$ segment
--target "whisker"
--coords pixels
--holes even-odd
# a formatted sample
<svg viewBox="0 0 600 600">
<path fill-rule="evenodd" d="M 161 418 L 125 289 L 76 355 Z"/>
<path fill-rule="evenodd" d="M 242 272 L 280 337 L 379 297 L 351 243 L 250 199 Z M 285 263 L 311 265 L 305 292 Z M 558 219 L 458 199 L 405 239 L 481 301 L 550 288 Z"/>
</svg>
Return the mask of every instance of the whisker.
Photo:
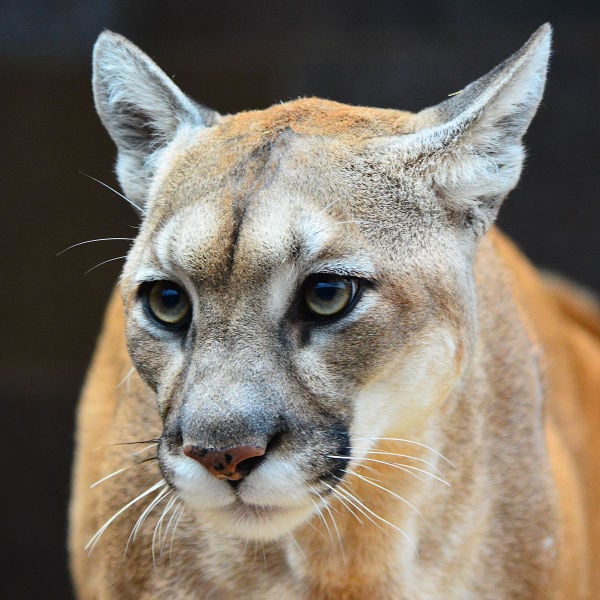
<svg viewBox="0 0 600 600">
<path fill-rule="evenodd" d="M 89 486 L 91 490 L 96 487 L 102 483 L 132 468 L 137 465 L 132 465 L 118 469 L 96 481 Z"/>
<path fill-rule="evenodd" d="M 156 456 L 151 456 L 137 462 L 135 466 L 146 463 L 156 461 L 158 461 L 158 457 Z"/>
<path fill-rule="evenodd" d="M 130 453 L 130 456 L 135 456 L 144 452 L 151 449 L 156 448 L 156 443 L 151 443 L 153 444 L 144 447 L 140 449 Z"/>
<path fill-rule="evenodd" d="M 156 568 L 156 543 L 157 538 L 161 547 L 162 524 L 166 516 L 176 500 L 177 500 L 177 496 L 173 495 L 166 504 L 163 508 L 161 515 L 157 521 L 154 528 L 152 536 L 151 549 L 153 564 Z M 171 490 L 165 494 L 164 498 L 166 498 L 170 495 L 173 494 L 173 490 Z"/>
<path fill-rule="evenodd" d="M 322 510 L 322 507 L 320 506 L 313 500 L 317 513 L 327 532 L 331 546 L 332 545 L 334 544 L 333 540 L 333 536 L 330 528 L 329 525 L 326 520 Z"/>
<path fill-rule="evenodd" d="M 166 525 L 164 533 L 160 542 L 160 553 L 162 556 L 169 531 L 170 528 L 177 513 L 179 506 L 176 506 L 176 503 L 180 500 L 176 493 L 169 501 L 165 510 L 165 514 L 172 513 Z"/>
<path fill-rule="evenodd" d="M 455 469 L 455 466 L 451 461 L 442 454 L 433 448 L 423 443 L 412 440 L 401 438 L 381 437 L 375 438 L 371 438 L 361 435 L 357 435 L 357 437 L 360 437 L 368 441 L 374 442 L 381 441 L 389 441 L 412 444 L 422 447 L 433 453 L 442 459 Z"/>
<path fill-rule="evenodd" d="M 333 537 L 329 528 L 329 525 L 325 519 L 322 508 L 313 497 L 311 500 L 314 506 L 319 519 L 324 526 L 326 531 L 329 538 L 329 543 L 333 546 Z M 313 529 L 318 532 L 322 535 L 323 539 L 328 539 L 323 536 L 323 532 L 317 527 L 313 524 Z"/>
<path fill-rule="evenodd" d="M 137 441 L 121 442 L 113 443 L 106 445 L 109 446 L 118 446 L 129 445 L 152 444 L 158 444 L 160 441 L 159 437 L 155 439 L 141 440 Z"/>
<path fill-rule="evenodd" d="M 145 211 L 139 207 L 133 202 L 123 194 L 113 188 L 109 185 L 94 177 L 82 171 L 77 171 L 81 174 L 85 176 L 106 188 L 111 191 L 124 200 L 132 207 L 133 207 L 136 212 L 145 215 Z"/>
<path fill-rule="evenodd" d="M 307 558 L 303 550 L 291 532 L 287 535 L 292 541 L 300 553 L 307 567 L 309 566 L 309 563 Z"/>
<path fill-rule="evenodd" d="M 362 461 L 366 460 L 356 457 L 340 456 L 328 455 L 329 458 L 333 458 L 345 460 L 350 461 L 348 462 L 359 464 L 360 468 L 368 471 L 375 474 L 380 474 L 375 468 L 365 464 Z M 349 474 L 352 472 L 349 470 L 344 470 L 344 472 Z M 350 466 L 352 467 L 355 465 L 353 464 Z"/>
<path fill-rule="evenodd" d="M 172 532 L 171 537 L 169 549 L 169 560 L 171 560 L 173 546 L 176 532 L 180 521 L 184 513 L 185 505 L 182 500 L 179 506 L 176 510 L 178 515 L 175 522 Z"/>
<path fill-rule="evenodd" d="M 339 201 L 339 199 L 335 199 L 329 203 L 321 210 L 319 214 L 323 215 L 326 214 L 329 209 L 335 204 Z"/>
<path fill-rule="evenodd" d="M 331 518 L 332 524 L 335 530 L 340 551 L 341 557 L 343 562 L 345 562 L 345 558 L 344 549 L 341 537 L 341 535 L 334 516 L 328 504 L 316 490 L 313 490 L 320 500 L 323 506 Z"/>
<path fill-rule="evenodd" d="M 350 461 L 355 461 L 360 464 L 364 468 L 368 468 L 367 466 L 362 464 L 363 461 L 376 463 L 400 470 L 416 478 L 420 481 L 424 482 L 424 480 L 412 471 L 416 471 L 427 475 L 451 488 L 450 483 L 438 476 L 426 470 L 411 465 L 407 465 L 403 463 L 394 463 L 367 457 L 361 458 L 338 456 L 329 456 L 329 458 L 340 459 L 344 459 Z M 376 470 L 371 468 L 371 470 L 376 472 Z"/>
<path fill-rule="evenodd" d="M 433 463 L 422 458 L 410 455 L 380 450 L 374 450 L 367 447 L 355 447 L 354 450 L 368 452 L 368 454 L 377 455 L 394 456 L 392 457 L 406 458 L 422 463 L 430 467 L 438 472 L 440 472 L 437 466 Z"/>
<path fill-rule="evenodd" d="M 135 367 L 132 367 L 123 378 L 116 387 L 119 388 L 127 381 L 128 382 L 130 377 L 132 376 L 135 371 Z"/>
<path fill-rule="evenodd" d="M 389 534 L 389 531 L 386 530 L 369 515 L 367 511 L 372 512 L 350 492 L 344 488 L 340 486 L 336 487 L 336 492 L 343 496 L 347 502 L 351 505 L 370 522 L 376 527 L 384 533 Z M 378 519 L 378 516 L 374 514 Z"/>
<path fill-rule="evenodd" d="M 124 237 L 108 237 L 104 238 L 99 238 L 82 241 L 71 245 L 57 253 L 56 256 L 60 256 L 70 250 L 80 246 L 92 243 L 104 241 L 134 241 L 136 238 Z"/>
<path fill-rule="evenodd" d="M 96 452 L 115 446 L 135 445 L 146 444 L 152 444 L 144 449 L 131 453 L 130 456 L 132 456 L 152 447 L 161 441 L 157 439 L 155 440 L 146 440 L 126 442 L 120 442 L 107 444 L 94 448 L 93 451 Z"/>
<path fill-rule="evenodd" d="M 347 510 L 352 514 L 362 526 L 363 522 L 353 510 L 351 506 L 347 502 L 345 498 L 340 494 L 338 492 L 335 487 L 328 484 L 325 482 L 323 483 L 329 488 L 331 492 L 335 494 L 339 501 L 344 507 Z"/>
<path fill-rule="evenodd" d="M 353 494 L 346 489 L 339 485 L 339 490 L 344 492 L 352 498 L 354 502 L 358 503 L 362 509 L 371 515 L 376 519 L 387 525 L 395 530 L 401 534 L 411 545 L 416 551 L 416 547 L 412 539 L 408 535 L 408 534 L 399 527 L 382 517 L 370 509 L 361 501 Z M 359 511 L 363 514 L 364 514 L 362 510 Z M 372 519 L 368 519 L 372 522 Z M 359 510 L 359 508 L 354 506 Z"/>
<path fill-rule="evenodd" d="M 256 564 L 258 549 L 258 544 L 255 540 L 254 542 L 254 551 L 252 564 L 252 568 L 253 570 L 256 566 Z"/>
<path fill-rule="evenodd" d="M 130 544 L 135 541 L 138 534 L 142 526 L 146 519 L 152 511 L 170 492 L 170 490 L 165 481 L 164 483 L 164 487 L 159 491 L 155 497 L 142 512 L 136 521 L 131 531 L 124 550 L 124 555 L 126 555 Z"/>
<path fill-rule="evenodd" d="M 423 519 L 425 523 L 429 525 L 429 523 L 425 517 L 420 510 L 409 501 L 403 497 L 387 488 L 355 472 L 354 471 L 353 475 L 358 478 L 367 483 L 389 494 L 403 503 L 414 511 Z"/>
<path fill-rule="evenodd" d="M 319 535 L 322 539 L 326 540 L 326 538 L 322 530 L 317 527 L 312 521 L 312 519 L 308 521 L 307 520 L 307 525 L 310 526 L 312 530 Z M 320 508 L 317 502 L 314 498 L 310 498 L 315 508 L 315 510 L 318 514 L 320 512 Z M 319 518 L 321 518 L 320 516 L 319 514 Z"/>
<path fill-rule="evenodd" d="M 138 466 L 149 462 L 158 460 L 158 457 L 154 455 L 140 460 L 131 465 L 126 466 L 118 469 L 104 476 L 90 485 L 90 489 L 92 489 L 104 482 L 124 472 L 134 468 Z M 142 453 L 150 449 L 155 448 L 156 444 L 154 443 L 132 453 L 129 453 L 131 457 Z"/>
<path fill-rule="evenodd" d="M 88 542 L 84 548 L 90 554 L 92 553 L 97 542 L 109 526 L 123 513 L 132 506 L 150 494 L 166 484 L 165 480 L 163 479 L 151 486 L 125 505 L 111 516 L 99 529 Z"/>
<path fill-rule="evenodd" d="M 128 255 L 122 255 L 124 256 L 120 256 L 109 259 L 106 260 L 101 262 L 84 272 L 84 275 L 86 275 L 98 268 L 106 264 L 119 260 L 126 259 Z"/>
<path fill-rule="evenodd" d="M 263 565 L 265 569 L 266 569 L 268 565 L 267 560 L 265 549 L 264 541 L 262 540 L 260 540 L 262 553 L 263 557 Z"/>
</svg>

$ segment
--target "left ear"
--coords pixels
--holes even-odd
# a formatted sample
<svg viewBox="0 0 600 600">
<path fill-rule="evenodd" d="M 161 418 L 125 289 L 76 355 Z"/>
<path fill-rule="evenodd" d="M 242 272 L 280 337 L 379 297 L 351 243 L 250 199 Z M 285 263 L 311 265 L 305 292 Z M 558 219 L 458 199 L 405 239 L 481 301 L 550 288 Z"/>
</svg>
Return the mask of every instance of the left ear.
<svg viewBox="0 0 600 600">
<path fill-rule="evenodd" d="M 537 30 L 520 50 L 483 77 L 467 86 L 463 91 L 438 105 L 424 110 L 416 115 L 417 129 L 415 133 L 396 138 L 392 145 L 402 150 L 404 164 L 414 166 L 424 175 L 451 212 L 464 224 L 471 223 L 480 235 L 489 228 L 495 219 L 502 200 L 517 183 L 524 160 L 523 136 L 537 109 L 543 93 L 550 51 L 551 27 L 547 23 Z"/>
</svg>

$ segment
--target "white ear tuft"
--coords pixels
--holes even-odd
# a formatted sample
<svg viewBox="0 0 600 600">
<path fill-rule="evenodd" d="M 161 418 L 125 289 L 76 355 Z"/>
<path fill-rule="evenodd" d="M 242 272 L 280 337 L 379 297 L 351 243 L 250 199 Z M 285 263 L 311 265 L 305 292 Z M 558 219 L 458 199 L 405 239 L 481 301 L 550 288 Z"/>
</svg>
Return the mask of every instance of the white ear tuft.
<svg viewBox="0 0 600 600">
<path fill-rule="evenodd" d="M 543 93 L 550 51 L 551 27 L 546 23 L 537 30 L 520 50 L 483 77 L 467 86 L 463 91 L 438 105 L 417 113 L 417 133 L 396 138 L 392 145 L 402 150 L 403 162 L 415 165 L 428 179 L 452 211 L 462 215 L 462 222 L 474 222 L 479 234 L 485 232 L 495 219 L 499 207 L 506 194 L 516 185 L 522 168 L 524 153 L 522 138 L 536 111 Z"/>
<path fill-rule="evenodd" d="M 94 47 L 93 58 L 93 87 L 96 109 L 104 125 L 118 148 L 117 173 L 121 186 L 128 199 L 143 210 L 152 173 L 152 156 L 172 140 L 179 129 L 184 126 L 199 127 L 209 126 L 219 117 L 217 113 L 199 105 L 185 95 L 147 55 L 125 38 L 106 30 L 99 37 Z"/>
</svg>

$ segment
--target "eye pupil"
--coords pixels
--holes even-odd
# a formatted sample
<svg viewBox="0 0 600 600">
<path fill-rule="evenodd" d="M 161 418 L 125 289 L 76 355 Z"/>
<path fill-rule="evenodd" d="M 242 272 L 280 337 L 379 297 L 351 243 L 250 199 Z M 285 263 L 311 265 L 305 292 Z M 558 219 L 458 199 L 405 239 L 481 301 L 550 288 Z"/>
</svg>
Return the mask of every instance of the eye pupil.
<svg viewBox="0 0 600 600">
<path fill-rule="evenodd" d="M 173 288 L 169 288 L 161 290 L 161 298 L 162 302 L 167 309 L 171 309 L 175 308 L 180 301 L 180 295 L 179 291 Z"/>
</svg>

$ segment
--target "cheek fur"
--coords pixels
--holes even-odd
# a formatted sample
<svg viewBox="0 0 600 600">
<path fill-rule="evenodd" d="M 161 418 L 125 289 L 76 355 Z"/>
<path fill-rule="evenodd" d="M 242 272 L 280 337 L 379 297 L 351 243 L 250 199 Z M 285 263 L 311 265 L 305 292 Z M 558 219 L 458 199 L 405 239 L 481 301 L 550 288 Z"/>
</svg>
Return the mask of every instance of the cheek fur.
<svg viewBox="0 0 600 600">
<path fill-rule="evenodd" d="M 383 436 L 389 436 L 413 439 L 417 433 L 423 431 L 432 415 L 456 384 L 462 371 L 463 356 L 462 347 L 450 329 L 439 328 L 422 333 L 418 342 L 398 353 L 361 388 L 355 399 L 352 436 L 371 439 Z"/>
</svg>

